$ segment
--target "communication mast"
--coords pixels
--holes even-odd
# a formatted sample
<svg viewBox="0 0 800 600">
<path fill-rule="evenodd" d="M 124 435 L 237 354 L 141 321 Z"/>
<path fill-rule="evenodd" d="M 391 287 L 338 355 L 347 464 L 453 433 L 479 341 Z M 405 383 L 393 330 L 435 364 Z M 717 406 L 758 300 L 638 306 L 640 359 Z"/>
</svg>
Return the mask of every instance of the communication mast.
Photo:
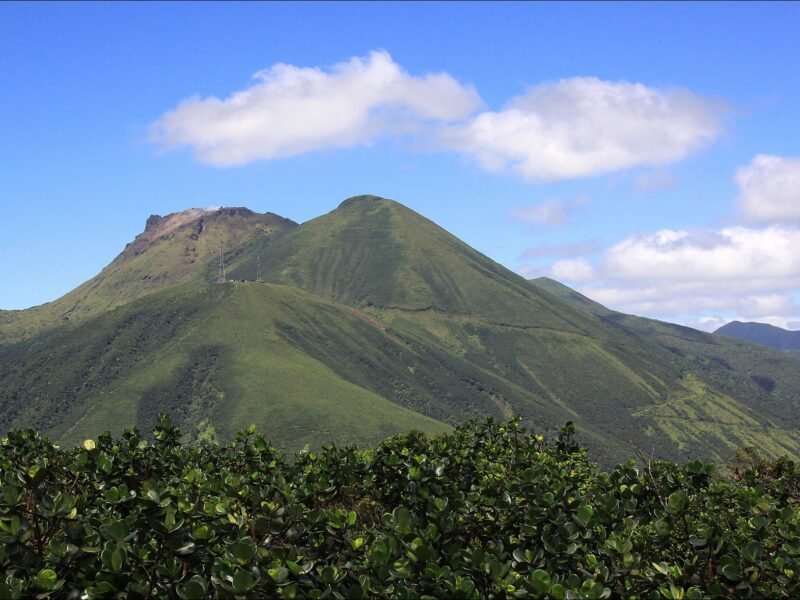
<svg viewBox="0 0 800 600">
<path fill-rule="evenodd" d="M 261 271 L 260 255 L 257 255 L 257 276 L 256 281 L 258 282 L 262 282 Z"/>
<path fill-rule="evenodd" d="M 218 283 L 225 283 L 226 279 L 224 261 L 222 249 L 222 244 L 220 239 L 219 246 L 219 268 Z"/>
</svg>

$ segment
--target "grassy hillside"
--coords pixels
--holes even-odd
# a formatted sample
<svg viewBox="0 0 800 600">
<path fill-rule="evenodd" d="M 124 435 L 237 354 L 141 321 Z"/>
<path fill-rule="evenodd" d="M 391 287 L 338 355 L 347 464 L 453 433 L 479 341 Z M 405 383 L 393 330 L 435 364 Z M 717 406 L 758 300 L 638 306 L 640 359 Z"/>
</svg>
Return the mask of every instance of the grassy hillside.
<svg viewBox="0 0 800 600">
<path fill-rule="evenodd" d="M 782 430 L 738 402 L 673 367 L 668 350 L 644 348 L 633 337 L 592 337 L 563 330 L 499 325 L 474 317 L 392 309 L 359 309 L 324 300 L 296 288 L 256 282 L 230 282 L 226 284 L 192 284 L 154 294 L 73 328 L 5 348 L 0 355 L 2 428 L 36 425 L 66 444 L 76 442 L 97 430 L 119 431 L 127 423 L 150 429 L 158 412 L 169 411 L 193 439 L 229 439 L 234 432 L 253 421 L 282 448 L 293 450 L 335 439 L 339 443 L 368 443 L 411 428 L 438 432 L 469 417 L 520 415 L 541 429 L 552 431 L 569 419 L 577 424 L 596 458 L 609 465 L 630 452 L 630 440 L 642 448 L 657 447 L 659 456 L 725 456 L 742 444 L 758 444 L 774 454 L 800 452 L 790 433 Z M 690 408 L 698 404 L 706 407 L 700 422 Z M 702 436 L 692 433 L 703 422 Z"/>
<path fill-rule="evenodd" d="M 310 334 L 324 335 L 331 343 L 356 336 L 368 326 L 348 312 L 312 298 L 300 290 L 263 284 L 230 283 L 186 286 L 153 295 L 99 317 L 74 330 L 17 346 L 15 358 L 0 365 L 2 429 L 36 423 L 62 442 L 81 441 L 89 431 L 116 430 L 132 424 L 151 429 L 157 412 L 170 411 L 193 437 L 228 437 L 253 421 L 286 449 L 296 449 L 333 440 L 343 443 L 373 442 L 393 433 L 415 428 L 425 431 L 443 431 L 447 426 L 411 411 L 337 375 L 324 364 L 302 352 L 284 338 L 282 330 L 293 325 Z M 320 331 L 308 320 L 333 312 L 325 321 L 333 329 Z"/>
<path fill-rule="evenodd" d="M 642 344 L 671 354 L 670 362 L 682 371 L 688 394 L 671 395 L 667 403 L 639 413 L 659 420 L 672 441 L 680 446 L 694 445 L 705 453 L 712 444 L 709 435 L 725 441 L 729 448 L 751 444 L 766 448 L 774 454 L 788 453 L 796 455 L 800 430 L 800 359 L 754 344 L 673 324 L 612 311 L 552 279 L 540 278 L 531 282 L 575 306 L 597 316 L 606 323 L 637 337 Z"/>
<path fill-rule="evenodd" d="M 436 311 L 451 314 L 480 317 L 504 324 L 548 327 L 579 332 L 591 326 L 583 315 L 557 304 L 549 295 L 527 285 L 524 279 L 468 246 L 439 226 L 397 202 L 372 196 L 359 196 L 345 201 L 335 210 L 274 238 L 258 238 L 241 248 L 239 256 L 233 258 L 231 272 L 233 278 L 255 279 L 256 256 L 260 255 L 265 279 L 271 282 L 300 287 L 321 296 L 354 306 Z"/>
</svg>

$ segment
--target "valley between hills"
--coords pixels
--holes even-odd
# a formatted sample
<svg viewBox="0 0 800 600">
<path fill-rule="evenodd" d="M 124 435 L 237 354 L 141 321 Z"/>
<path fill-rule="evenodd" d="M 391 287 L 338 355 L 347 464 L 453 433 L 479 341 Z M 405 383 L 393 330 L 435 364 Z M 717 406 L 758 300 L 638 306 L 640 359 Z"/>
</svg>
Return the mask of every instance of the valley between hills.
<svg viewBox="0 0 800 600">
<path fill-rule="evenodd" d="M 0 311 L 0 427 L 4 430 L 33 427 L 63 444 L 73 444 L 106 429 L 116 433 L 132 425 L 151 432 L 159 412 L 169 412 L 188 440 L 228 440 L 252 422 L 281 450 L 293 451 L 326 443 L 372 445 L 391 435 L 417 429 L 430 433 L 443 432 L 468 419 L 490 415 L 502 420 L 518 414 L 532 430 L 552 433 L 571 420 L 593 459 L 608 465 L 631 456 L 631 444 L 658 458 L 726 460 L 737 447 L 756 446 L 767 455 L 800 457 L 800 358 L 748 342 L 612 311 L 551 279 L 527 280 L 481 254 L 434 223 L 397 202 L 373 196 L 350 197 L 332 212 L 302 224 L 269 213 L 259 214 L 244 208 L 194 209 L 148 220 L 145 230 L 95 277 L 54 302 L 22 311 Z M 224 254 L 226 283 L 218 283 L 220 247 Z"/>
</svg>

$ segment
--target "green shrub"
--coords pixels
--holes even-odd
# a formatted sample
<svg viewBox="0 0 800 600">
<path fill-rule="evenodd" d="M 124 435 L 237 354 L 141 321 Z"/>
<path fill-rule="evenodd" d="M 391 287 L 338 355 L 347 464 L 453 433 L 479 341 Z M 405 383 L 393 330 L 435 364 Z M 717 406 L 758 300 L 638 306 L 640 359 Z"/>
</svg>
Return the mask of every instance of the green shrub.
<svg viewBox="0 0 800 600">
<path fill-rule="evenodd" d="M 168 418 L 160 417 L 150 444 L 134 429 L 117 439 L 105 434 L 79 448 L 59 449 L 32 431 L 12 431 L 2 442 L 0 463 L 0 597 L 234 598 L 255 596 L 328 598 L 411 597 L 605 598 L 796 597 L 800 594 L 800 516 L 798 509 L 798 466 L 789 461 L 742 460 L 728 479 L 700 460 L 683 465 L 660 462 L 639 467 L 630 462 L 600 473 L 573 440 L 574 427 L 569 423 L 554 441 L 524 429 L 519 420 L 470 422 L 445 435 L 429 437 L 417 432 L 391 438 L 372 451 L 331 446 L 287 460 L 250 427 L 227 446 L 180 444 L 181 436 Z"/>
</svg>

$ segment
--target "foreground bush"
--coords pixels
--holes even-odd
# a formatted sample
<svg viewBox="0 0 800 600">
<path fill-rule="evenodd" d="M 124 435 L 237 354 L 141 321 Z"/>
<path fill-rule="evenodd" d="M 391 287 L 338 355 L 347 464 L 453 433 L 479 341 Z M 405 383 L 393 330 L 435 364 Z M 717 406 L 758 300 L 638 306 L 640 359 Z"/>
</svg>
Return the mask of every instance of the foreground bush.
<svg viewBox="0 0 800 600">
<path fill-rule="evenodd" d="M 78 449 L 61 450 L 31 431 L 14 431 L 3 440 L 0 461 L 0 597 L 226 598 L 264 596 L 284 598 L 437 597 L 583 598 L 795 597 L 800 595 L 800 514 L 797 495 L 800 468 L 790 461 L 742 463 L 729 480 L 722 479 L 711 465 L 696 461 L 682 466 L 658 462 L 639 470 L 632 461 L 608 473 L 598 472 L 574 443 L 570 424 L 550 443 L 520 427 L 520 421 L 469 423 L 448 434 L 432 438 L 416 433 L 391 438 L 373 451 L 328 447 L 317 453 L 301 453 L 291 463 L 249 428 L 228 446 L 180 446 L 178 433 L 164 417 L 149 444 L 133 429 L 117 440 L 106 434 Z"/>
</svg>

